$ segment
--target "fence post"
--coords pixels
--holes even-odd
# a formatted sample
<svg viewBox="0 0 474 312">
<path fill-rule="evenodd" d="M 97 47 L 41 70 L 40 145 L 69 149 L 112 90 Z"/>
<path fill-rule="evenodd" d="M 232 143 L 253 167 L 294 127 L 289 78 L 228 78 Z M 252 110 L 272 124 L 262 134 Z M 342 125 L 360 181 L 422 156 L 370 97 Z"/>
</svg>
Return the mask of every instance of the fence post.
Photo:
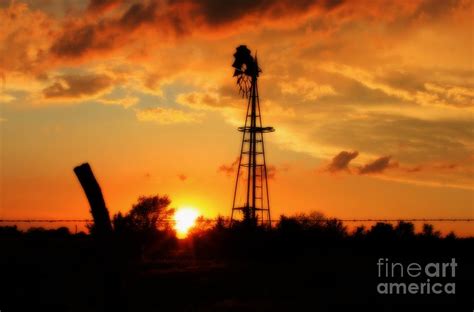
<svg viewBox="0 0 474 312">
<path fill-rule="evenodd" d="M 112 227 L 108 210 L 105 203 L 101 189 L 95 177 L 88 162 L 74 168 L 74 171 L 85 193 L 89 203 L 94 223 L 94 229 L 99 236 L 106 236 L 110 235 L 112 231 Z"/>
</svg>

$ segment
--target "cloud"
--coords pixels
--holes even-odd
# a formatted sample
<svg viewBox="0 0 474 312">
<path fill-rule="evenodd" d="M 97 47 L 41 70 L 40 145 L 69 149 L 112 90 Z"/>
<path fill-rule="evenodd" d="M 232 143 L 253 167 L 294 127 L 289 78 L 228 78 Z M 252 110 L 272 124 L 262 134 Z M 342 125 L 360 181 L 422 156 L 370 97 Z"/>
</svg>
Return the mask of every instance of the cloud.
<svg viewBox="0 0 474 312">
<path fill-rule="evenodd" d="M 239 163 L 240 157 L 237 157 L 232 163 L 228 164 L 222 164 L 218 169 L 218 171 L 224 173 L 228 176 L 231 176 L 237 169 L 237 167 Z"/>
<path fill-rule="evenodd" d="M 473 189 L 472 176 L 474 173 L 473 158 L 471 154 L 467 156 L 459 159 L 455 162 L 451 161 L 423 161 L 416 163 L 401 163 L 393 160 L 392 156 L 385 156 L 379 157 L 363 165 L 353 167 L 359 175 L 369 175 L 373 174 L 374 178 L 405 183 L 434 187 L 450 187 L 464 189 Z M 332 163 L 317 171 L 320 172 L 329 171 Z M 351 168 L 348 164 L 346 169 L 341 170 L 349 173 Z M 341 151 L 334 159 L 343 153 Z"/>
<path fill-rule="evenodd" d="M 267 177 L 269 180 L 273 180 L 277 177 L 276 176 L 278 170 L 276 166 L 272 165 L 267 165 Z"/>
<path fill-rule="evenodd" d="M 66 23 L 60 35 L 56 38 L 51 46 L 50 51 L 56 57 L 67 59 L 71 59 L 80 58 L 87 55 L 88 57 L 95 56 L 91 53 L 111 54 L 114 50 L 123 48 L 124 45 L 128 45 L 145 34 L 136 35 L 135 31 L 144 26 L 148 25 L 155 34 L 157 32 L 163 36 L 169 31 L 176 32 L 179 27 L 177 22 L 174 26 L 173 21 L 178 17 L 173 17 L 171 12 L 165 7 L 159 5 L 159 1 L 150 1 L 147 3 L 136 3 L 132 4 L 124 11 L 119 15 L 114 15 L 89 21 L 70 21 Z M 119 1 L 96 1 L 94 6 L 91 2 L 90 11 L 98 10 L 117 5 Z"/>
<path fill-rule="evenodd" d="M 426 163 L 414 166 L 399 166 L 399 170 L 402 172 L 411 173 L 416 173 L 429 172 L 433 173 L 437 172 L 437 173 L 445 171 L 452 171 L 460 169 L 466 169 L 466 161 L 461 161 L 460 163 L 442 162 Z"/>
<path fill-rule="evenodd" d="M 93 47 L 97 43 L 93 42 L 96 40 L 96 28 L 92 25 L 86 25 L 73 29 L 69 29 L 64 32 L 52 45 L 50 50 L 54 55 L 68 57 L 74 57 L 81 56 L 89 49 Z M 100 45 L 96 45 L 97 50 L 98 48 L 105 49 L 110 48 L 110 44 L 104 44 Z"/>
<path fill-rule="evenodd" d="M 125 108 L 128 108 L 135 105 L 139 102 L 139 98 L 138 97 L 134 97 L 126 96 L 128 97 L 116 98 L 101 98 L 97 99 L 97 101 L 103 104 L 108 105 L 116 105 L 121 106 Z"/>
<path fill-rule="evenodd" d="M 424 167 L 420 165 L 412 167 L 399 168 L 403 171 L 409 173 L 415 173 L 420 172 L 424 170 Z"/>
<path fill-rule="evenodd" d="M 123 2 L 123 0 L 90 0 L 87 10 L 92 13 L 102 13 L 111 9 Z"/>
<path fill-rule="evenodd" d="M 350 162 L 354 159 L 359 155 L 358 151 L 349 152 L 347 151 L 341 151 L 340 153 L 335 156 L 334 157 L 331 162 L 327 165 L 326 170 L 333 173 L 341 171 L 344 171 L 349 172 L 350 170 L 348 166 Z"/>
<path fill-rule="evenodd" d="M 42 68 L 52 66 L 52 62 L 47 64 L 46 59 L 48 49 L 54 39 L 57 21 L 40 10 L 30 10 L 27 4 L 10 1 L 5 8 L 0 7 L 0 54 L 2 58 L 0 62 L 0 75 L 4 80 L 8 81 L 8 77 L 11 72 L 20 72 L 35 75 L 42 71 Z"/>
<path fill-rule="evenodd" d="M 13 96 L 9 94 L 4 93 L 0 93 L 0 103 L 8 103 L 14 101 L 16 98 Z"/>
<path fill-rule="evenodd" d="M 229 99 L 225 99 L 218 94 L 214 92 L 191 92 L 189 93 L 183 93 L 178 95 L 176 99 L 177 103 L 190 108 L 197 110 L 209 110 L 228 107 L 231 106 L 235 106 L 235 101 L 229 101 Z"/>
<path fill-rule="evenodd" d="M 150 121 L 165 125 L 171 124 L 184 123 L 193 123 L 200 122 L 203 114 L 192 112 L 186 112 L 181 110 L 170 108 L 166 108 L 158 107 L 156 108 L 140 109 L 136 110 L 136 116 L 139 121 Z"/>
<path fill-rule="evenodd" d="M 451 105 L 461 107 L 474 107 L 474 88 L 470 88 L 458 86 L 442 86 L 438 84 L 434 83 L 425 83 L 424 87 L 428 91 L 434 94 L 434 100 L 440 103 L 447 105 Z"/>
<path fill-rule="evenodd" d="M 398 161 L 409 166 L 422 165 L 428 162 L 450 161 L 455 162 L 466 157 L 473 151 L 473 142 L 472 117 L 468 116 L 463 117 L 464 112 L 458 112 L 456 116 L 450 117 L 444 107 L 439 113 L 439 115 L 429 119 L 401 116 L 394 113 L 371 113 L 364 110 L 360 112 L 349 111 L 340 113 L 336 118 L 332 113 L 328 116 L 316 116 L 312 118 L 313 128 L 306 126 L 308 135 L 306 147 L 312 144 L 320 150 L 325 147 L 340 147 L 349 146 L 371 157 L 382 155 L 394 155 Z M 421 110 L 420 115 L 425 114 L 424 118 L 429 115 L 429 110 Z M 319 158 L 328 158 L 323 153 Z M 364 157 L 361 161 L 367 161 Z M 350 128 L 350 135 L 347 133 Z"/>
<path fill-rule="evenodd" d="M 281 82 L 280 85 L 282 94 L 297 94 L 301 96 L 305 100 L 316 100 L 324 96 L 329 96 L 337 94 L 333 87 L 327 84 L 319 84 L 313 81 L 309 80 L 305 78 L 299 78 L 295 81 Z"/>
<path fill-rule="evenodd" d="M 227 176 L 232 176 L 237 170 L 237 169 L 239 162 L 239 157 L 237 157 L 232 163 L 228 164 L 223 164 L 219 166 L 218 171 L 223 173 Z M 284 165 L 280 167 L 282 168 L 277 168 L 277 166 L 267 164 L 267 178 L 270 180 L 274 180 L 278 171 L 288 171 L 289 169 L 289 165 Z M 243 173 L 242 168 L 240 174 L 242 174 Z"/>
<path fill-rule="evenodd" d="M 371 162 L 359 168 L 359 174 L 372 174 L 381 173 L 385 170 L 392 167 L 397 167 L 399 163 L 393 162 L 391 160 L 391 156 L 385 156 L 378 158 Z"/>
<path fill-rule="evenodd" d="M 249 0 L 224 2 L 212 0 L 188 0 L 172 1 L 150 0 L 141 2 L 120 0 L 91 0 L 87 6 L 81 1 L 73 5 L 56 5 L 55 11 L 62 7 L 64 11 L 60 19 L 46 13 L 52 5 L 47 1 L 29 1 L 29 5 L 15 2 L 4 6 L 0 13 L 0 27 L 6 35 L 0 37 L 0 46 L 8 46 L 12 58 L 7 67 L 25 70 L 43 70 L 66 63 L 71 64 L 68 60 L 81 59 L 87 62 L 91 57 L 123 53 L 126 57 L 139 54 L 153 54 L 150 50 L 156 49 L 173 42 L 177 39 L 208 36 L 229 36 L 251 28 L 252 34 L 269 29 L 292 30 L 308 22 L 304 29 L 309 35 L 313 32 L 330 32 L 344 39 L 358 29 L 358 21 L 374 22 L 381 21 L 389 26 L 393 24 L 399 25 L 398 29 L 410 30 L 406 25 L 440 19 L 446 16 L 453 16 L 460 11 L 469 11 L 470 7 L 469 1 L 444 1 L 442 6 L 438 1 L 414 0 L 410 4 L 381 1 L 305 0 L 300 1 L 284 0 Z M 322 42 L 317 40 L 319 45 L 335 45 L 345 49 L 345 42 L 327 39 Z M 301 42 L 302 47 L 308 46 L 309 42 Z M 387 27 L 387 32 L 392 31 L 394 27 Z M 344 24 L 354 26 L 344 28 Z"/>
<path fill-rule="evenodd" d="M 45 99 L 78 99 L 91 98 L 105 93 L 111 89 L 113 81 L 108 75 L 99 75 L 91 74 L 89 75 L 64 75 L 55 78 L 55 82 L 51 85 L 43 89 L 42 92 Z"/>
<path fill-rule="evenodd" d="M 132 41 L 133 32 L 142 25 L 154 22 L 157 14 L 157 1 L 152 1 L 147 4 L 139 3 L 132 4 L 122 15 L 118 17 L 97 19 L 93 22 L 81 22 L 73 21 L 66 23 L 60 36 L 58 36 L 50 48 L 50 52 L 56 56 L 66 58 L 75 58 L 83 56 L 87 53 L 93 51 L 101 51 L 105 53 L 109 53 L 120 45 L 128 40 Z M 93 1 L 89 8 L 94 11 L 106 8 L 117 4 L 119 1 Z"/>
<path fill-rule="evenodd" d="M 210 0 L 191 0 L 182 2 L 195 5 L 193 12 L 204 19 L 210 26 L 218 26 L 235 22 L 250 17 L 261 19 L 275 20 L 298 14 L 306 13 L 317 8 L 325 11 L 333 9 L 345 2 L 341 0 L 305 0 L 301 1 L 281 0 L 277 1 L 259 0 L 228 1 L 226 2 Z"/>
<path fill-rule="evenodd" d="M 378 80 L 373 73 L 360 68 L 355 67 L 342 64 L 330 63 L 326 63 L 321 65 L 321 69 L 328 72 L 332 73 L 336 73 L 359 82 L 368 88 L 375 90 L 379 90 L 390 96 L 396 97 L 402 100 L 408 100 L 406 101 L 414 100 L 414 96 L 407 91 L 399 88 L 397 88 Z"/>
<path fill-rule="evenodd" d="M 250 23 L 261 25 L 266 23 L 282 25 L 289 28 L 296 22 L 296 18 L 291 25 L 286 19 L 301 15 L 324 11 L 330 11 L 342 4 L 343 0 L 307 0 L 301 1 L 281 0 L 277 1 L 259 0 L 253 0 L 222 2 L 211 0 L 186 0 L 165 2 L 157 0 L 152 0 L 145 2 L 132 3 L 128 1 L 106 0 L 92 0 L 89 5 L 87 10 L 90 14 L 106 11 L 118 6 L 119 8 L 99 17 L 82 20 L 67 20 L 64 24 L 63 29 L 51 45 L 50 51 L 53 55 L 63 58 L 77 58 L 93 52 L 109 53 L 123 44 L 130 44 L 144 35 L 136 34 L 135 30 L 140 29 L 150 31 L 156 38 L 179 37 L 194 33 L 201 35 L 223 32 L 234 33 L 238 29 L 249 27 Z"/>
<path fill-rule="evenodd" d="M 414 75 L 402 74 L 390 71 L 383 72 L 379 71 L 378 75 L 364 69 L 346 65 L 333 63 L 324 63 L 319 68 L 329 73 L 334 73 L 358 82 L 367 88 L 373 91 L 380 91 L 393 99 L 398 99 L 402 101 L 411 102 L 423 106 L 430 106 L 441 105 L 452 106 L 461 108 L 474 106 L 474 86 L 466 86 L 452 85 L 444 86 L 434 82 L 421 83 L 420 79 L 434 79 L 428 76 L 420 77 Z"/>
</svg>

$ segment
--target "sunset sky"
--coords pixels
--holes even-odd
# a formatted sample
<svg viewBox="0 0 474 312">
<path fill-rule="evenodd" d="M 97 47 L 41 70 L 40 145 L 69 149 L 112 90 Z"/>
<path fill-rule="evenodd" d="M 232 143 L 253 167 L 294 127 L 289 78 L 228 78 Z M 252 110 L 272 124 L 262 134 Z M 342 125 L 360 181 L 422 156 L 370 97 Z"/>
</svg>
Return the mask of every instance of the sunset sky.
<svg viewBox="0 0 474 312">
<path fill-rule="evenodd" d="M 241 134 L 235 130 L 244 122 L 246 102 L 239 96 L 231 66 L 236 46 L 243 44 L 257 52 L 262 73 L 259 82 L 264 125 L 275 127 L 276 132 L 266 135 L 266 150 L 270 173 L 270 198 L 273 217 L 315 211 L 341 218 L 474 218 L 474 135 L 473 0 L 449 0 L 374 1 L 370 0 L 248 0 L 240 1 L 194 0 L 163 1 L 105 0 L 42 0 L 18 1 L 0 0 L 0 178 L 0 218 L 89 218 L 87 200 L 72 170 L 78 164 L 89 162 L 103 190 L 107 204 L 112 213 L 128 210 L 140 195 L 169 194 L 173 207 L 193 206 L 207 217 L 230 214 L 235 176 L 235 160 L 240 150 Z M 438 226 L 464 234 L 474 234 L 471 224 L 448 224 Z"/>
</svg>

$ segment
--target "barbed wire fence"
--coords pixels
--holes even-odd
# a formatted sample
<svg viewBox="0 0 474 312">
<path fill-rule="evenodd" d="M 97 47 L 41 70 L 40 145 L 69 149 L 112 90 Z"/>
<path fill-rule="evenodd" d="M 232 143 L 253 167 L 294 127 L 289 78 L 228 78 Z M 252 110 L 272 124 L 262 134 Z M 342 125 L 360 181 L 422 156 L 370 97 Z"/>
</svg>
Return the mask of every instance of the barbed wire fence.
<svg viewBox="0 0 474 312">
<path fill-rule="evenodd" d="M 318 218 L 313 220 L 323 221 L 327 221 L 336 220 L 343 222 L 411 222 L 474 222 L 474 218 L 363 218 L 359 219 L 333 218 Z M 0 219 L 0 223 L 86 223 L 93 222 L 93 219 Z M 200 221 L 215 222 L 222 221 L 228 221 L 227 218 L 220 219 L 216 218 L 201 218 Z M 174 219 L 161 219 L 163 220 L 158 220 L 158 222 L 174 222 Z M 281 219 L 274 219 L 269 221 L 273 223 L 281 222 Z M 292 217 L 286 217 L 296 220 L 305 220 L 304 218 Z"/>
<path fill-rule="evenodd" d="M 348 224 L 349 228 L 355 227 L 359 225 L 367 226 L 373 224 L 381 222 L 386 223 L 411 222 L 415 224 L 422 224 L 435 222 L 438 223 L 467 223 L 474 222 L 474 218 L 357 218 L 333 218 L 323 217 L 309 218 L 294 216 L 285 218 L 298 221 L 307 221 L 314 222 L 319 224 L 336 220 L 340 222 Z M 93 223 L 93 219 L 0 219 L 0 226 L 5 225 L 9 226 L 13 225 L 25 229 L 21 224 L 28 224 L 30 228 L 46 226 L 46 224 L 57 224 L 58 227 L 67 227 L 75 233 L 87 231 L 88 226 Z M 229 217 L 215 218 L 209 218 L 199 217 L 196 221 L 194 227 L 204 229 L 208 229 L 220 223 L 227 227 L 231 224 Z M 162 219 L 157 221 L 157 227 L 173 227 L 176 221 L 173 219 Z M 283 219 L 271 219 L 271 226 L 277 226 Z"/>
</svg>

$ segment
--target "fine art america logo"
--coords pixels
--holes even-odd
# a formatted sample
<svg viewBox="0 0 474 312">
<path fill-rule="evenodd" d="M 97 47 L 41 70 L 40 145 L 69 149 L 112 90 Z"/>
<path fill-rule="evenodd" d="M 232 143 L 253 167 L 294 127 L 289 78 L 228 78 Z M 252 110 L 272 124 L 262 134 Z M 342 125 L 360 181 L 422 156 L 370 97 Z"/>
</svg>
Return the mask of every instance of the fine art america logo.
<svg viewBox="0 0 474 312">
<path fill-rule="evenodd" d="M 456 284 L 452 281 L 455 278 L 457 265 L 455 257 L 448 262 L 430 262 L 425 264 L 421 264 L 416 262 L 408 263 L 393 262 L 386 258 L 379 258 L 377 263 L 378 271 L 378 278 L 382 280 L 377 286 L 377 293 L 385 295 L 409 294 L 416 295 L 425 295 L 456 294 Z"/>
</svg>

